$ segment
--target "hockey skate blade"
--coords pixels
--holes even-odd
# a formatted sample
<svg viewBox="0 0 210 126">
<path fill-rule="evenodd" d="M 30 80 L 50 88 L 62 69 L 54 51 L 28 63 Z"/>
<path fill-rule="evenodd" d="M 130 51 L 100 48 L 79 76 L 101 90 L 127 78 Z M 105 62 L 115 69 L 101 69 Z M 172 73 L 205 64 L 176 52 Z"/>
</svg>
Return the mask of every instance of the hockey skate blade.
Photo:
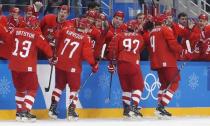
<svg viewBox="0 0 210 126">
<path fill-rule="evenodd" d="M 125 121 L 137 121 L 142 119 L 142 117 L 132 117 L 124 116 L 123 119 Z"/>
<path fill-rule="evenodd" d="M 124 120 L 129 120 L 127 121 L 132 120 L 130 121 L 135 120 L 133 121 L 138 120 L 142 119 L 142 117 L 140 116 L 135 115 L 135 114 L 136 113 L 132 112 L 127 113 L 130 115 L 128 116 L 124 115 Z"/>
<path fill-rule="evenodd" d="M 57 120 L 57 115 L 52 115 L 54 114 L 50 111 L 49 110 L 48 116 L 52 119 Z"/>
<path fill-rule="evenodd" d="M 33 122 L 31 123 L 36 122 L 36 118 L 31 119 L 24 117 L 22 117 L 21 120 L 21 122 Z"/>
<path fill-rule="evenodd" d="M 22 121 L 21 117 L 16 117 L 16 121 L 21 122 L 22 122 Z"/>
<path fill-rule="evenodd" d="M 77 121 L 79 118 L 78 117 L 68 116 L 67 120 L 68 119 L 70 121 Z"/>
<path fill-rule="evenodd" d="M 155 111 L 155 113 L 154 113 L 157 118 L 161 120 L 170 120 L 171 118 L 171 117 L 166 115 L 162 115 L 159 111 Z"/>
</svg>

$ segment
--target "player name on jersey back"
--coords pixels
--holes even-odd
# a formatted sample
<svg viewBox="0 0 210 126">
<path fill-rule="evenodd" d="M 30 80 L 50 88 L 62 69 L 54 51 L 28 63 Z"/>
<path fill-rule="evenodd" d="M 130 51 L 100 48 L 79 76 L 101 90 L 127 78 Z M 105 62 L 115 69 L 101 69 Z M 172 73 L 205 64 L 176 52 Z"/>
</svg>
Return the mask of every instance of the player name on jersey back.
<svg viewBox="0 0 210 126">
<path fill-rule="evenodd" d="M 161 27 L 157 27 L 159 28 L 155 28 L 150 32 L 157 32 L 161 31 Z"/>
<path fill-rule="evenodd" d="M 34 39 L 35 35 L 36 34 L 24 31 L 18 30 L 16 32 L 16 36 L 21 36 L 28 37 Z"/>
<path fill-rule="evenodd" d="M 67 34 L 74 37 L 75 38 L 79 39 L 83 39 L 84 37 L 84 36 L 74 32 L 67 30 L 66 33 Z"/>
</svg>

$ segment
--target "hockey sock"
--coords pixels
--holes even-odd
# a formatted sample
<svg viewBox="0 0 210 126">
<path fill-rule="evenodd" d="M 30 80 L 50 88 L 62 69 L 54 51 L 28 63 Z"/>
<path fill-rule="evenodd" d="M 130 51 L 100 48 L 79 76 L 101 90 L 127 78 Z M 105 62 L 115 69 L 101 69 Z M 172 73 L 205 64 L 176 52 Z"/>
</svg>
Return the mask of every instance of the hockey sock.
<svg viewBox="0 0 210 126">
<path fill-rule="evenodd" d="M 61 94 L 62 94 L 62 90 L 61 90 L 57 88 L 56 87 L 53 91 L 51 100 L 57 102 L 59 102 Z"/>
<path fill-rule="evenodd" d="M 125 104 L 130 105 L 131 101 L 131 93 L 129 92 L 123 92 L 122 94 L 122 98 L 123 104 Z"/>
<path fill-rule="evenodd" d="M 24 104 L 23 109 L 25 111 L 30 111 L 31 110 L 35 100 L 36 92 L 35 90 L 31 90 L 30 92 L 29 90 L 25 96 Z"/>
<path fill-rule="evenodd" d="M 142 92 L 139 90 L 135 90 L 132 92 L 132 96 L 131 96 L 133 103 L 134 106 L 138 106 L 138 104 L 139 104 Z"/>
<path fill-rule="evenodd" d="M 16 91 L 15 99 L 16 101 L 17 112 L 21 112 L 22 110 L 23 104 L 24 102 L 25 92 L 22 92 Z"/>
<path fill-rule="evenodd" d="M 174 92 L 170 91 L 171 90 L 166 90 L 163 94 L 162 98 L 161 103 L 163 106 L 167 106 L 171 100 L 173 96 Z"/>
<path fill-rule="evenodd" d="M 78 100 L 78 95 L 76 91 L 72 91 L 71 93 L 70 91 L 70 95 L 69 98 L 71 107 L 76 108 L 76 104 Z"/>
</svg>

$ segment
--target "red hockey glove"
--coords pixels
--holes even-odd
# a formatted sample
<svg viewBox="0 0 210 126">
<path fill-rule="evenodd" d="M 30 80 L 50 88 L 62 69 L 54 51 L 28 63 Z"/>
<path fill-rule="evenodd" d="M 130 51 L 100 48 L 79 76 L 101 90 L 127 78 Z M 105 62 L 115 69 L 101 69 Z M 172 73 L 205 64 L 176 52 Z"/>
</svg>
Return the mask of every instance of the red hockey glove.
<svg viewBox="0 0 210 126">
<path fill-rule="evenodd" d="M 52 57 L 48 59 L 48 60 L 51 65 L 55 65 L 57 63 L 58 59 L 58 57 Z"/>
<path fill-rule="evenodd" d="M 193 53 L 188 52 L 186 49 L 183 49 L 180 57 L 186 60 L 192 60 L 193 58 Z"/>
<path fill-rule="evenodd" d="M 111 73 L 114 73 L 115 71 L 115 66 L 112 64 L 110 64 L 106 67 L 108 67 L 108 71 Z"/>
<path fill-rule="evenodd" d="M 95 65 L 91 65 L 92 67 L 92 72 L 95 73 L 97 72 L 99 68 L 99 64 L 97 62 Z"/>
</svg>

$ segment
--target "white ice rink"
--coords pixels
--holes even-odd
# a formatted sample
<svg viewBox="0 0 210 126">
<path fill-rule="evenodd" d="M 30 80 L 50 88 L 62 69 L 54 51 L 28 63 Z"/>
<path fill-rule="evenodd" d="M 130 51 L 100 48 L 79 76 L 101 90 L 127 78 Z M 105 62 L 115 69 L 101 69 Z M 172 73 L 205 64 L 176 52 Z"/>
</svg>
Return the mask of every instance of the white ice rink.
<svg viewBox="0 0 210 126">
<path fill-rule="evenodd" d="M 130 121 L 118 119 L 81 119 L 77 121 L 58 120 L 38 120 L 35 122 L 25 122 L 7 121 L 0 121 L 0 126 L 210 126 L 210 117 L 175 117 L 169 120 L 159 120 L 155 118 L 144 118 L 140 120 L 136 121 Z"/>
</svg>

